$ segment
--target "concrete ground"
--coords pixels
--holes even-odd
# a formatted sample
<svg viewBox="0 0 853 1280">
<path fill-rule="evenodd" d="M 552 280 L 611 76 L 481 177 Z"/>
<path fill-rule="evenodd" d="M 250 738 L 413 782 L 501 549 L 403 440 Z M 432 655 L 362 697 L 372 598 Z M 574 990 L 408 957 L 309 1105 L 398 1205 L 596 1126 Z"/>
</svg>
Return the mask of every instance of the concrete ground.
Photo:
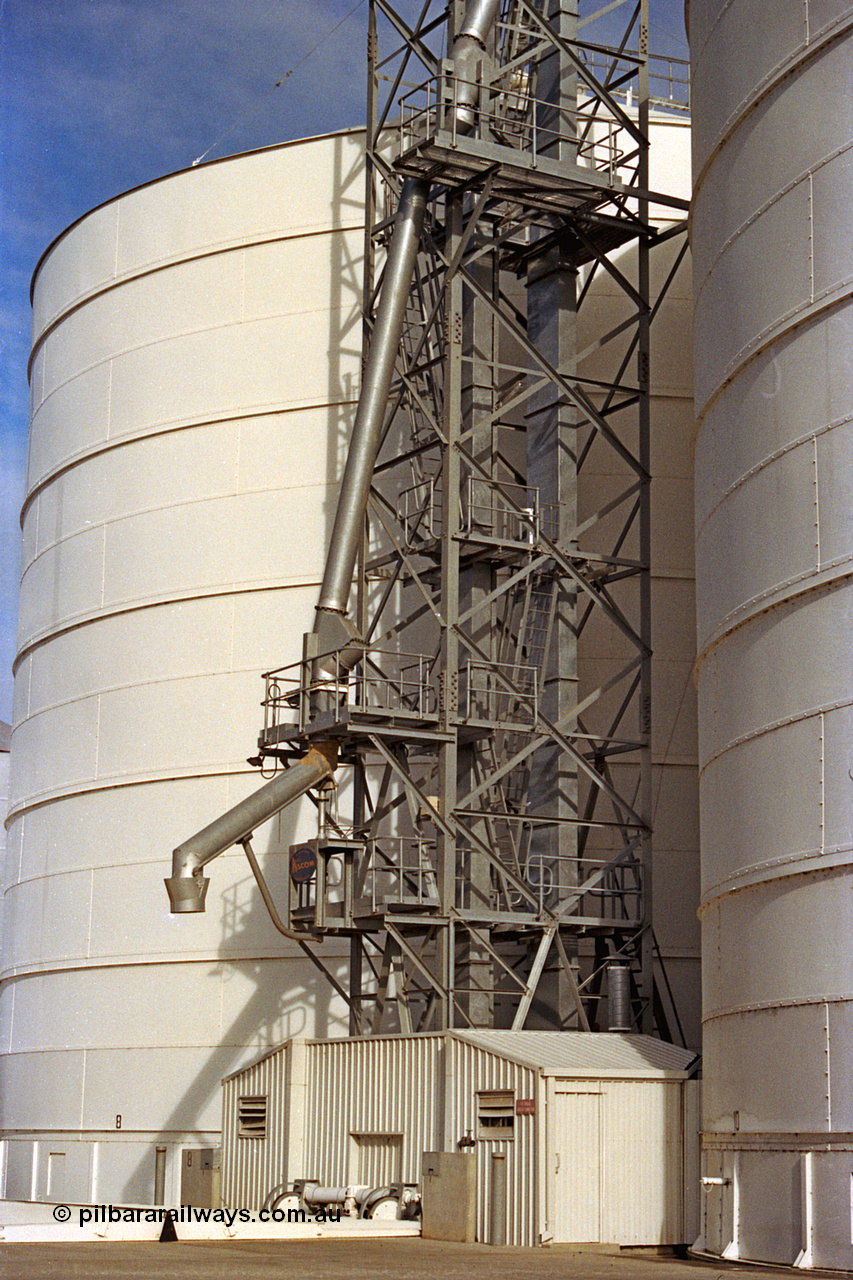
<svg viewBox="0 0 853 1280">
<path fill-rule="evenodd" d="M 0 1243 L 0 1277 L 7 1280 L 117 1280 L 136 1277 L 166 1280 L 285 1280 L 359 1280 L 498 1280 L 649 1280 L 790 1280 L 795 1273 L 787 1269 L 703 1261 L 629 1251 L 621 1253 L 598 1253 L 567 1245 L 528 1250 L 442 1243 L 409 1238 L 377 1240 L 308 1240 L 288 1242 L 248 1240 L 164 1243 L 100 1242 L 41 1244 Z"/>
</svg>

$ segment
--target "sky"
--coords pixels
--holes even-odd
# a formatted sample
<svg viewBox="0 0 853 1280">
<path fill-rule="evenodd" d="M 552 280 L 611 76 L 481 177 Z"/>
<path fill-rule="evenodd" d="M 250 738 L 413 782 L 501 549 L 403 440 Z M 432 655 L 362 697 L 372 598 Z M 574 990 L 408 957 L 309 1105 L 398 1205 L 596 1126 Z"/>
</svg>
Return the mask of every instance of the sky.
<svg viewBox="0 0 853 1280">
<path fill-rule="evenodd" d="M 53 239 L 87 210 L 134 186 L 186 167 L 202 156 L 208 159 L 361 123 L 364 116 L 367 0 L 97 0 L 0 0 L 0 427 L 0 719 L 10 720 L 20 561 L 19 515 L 24 495 L 28 409 L 27 367 L 31 321 L 28 287 L 38 259 Z M 651 50 L 686 59 L 682 0 L 651 0 Z M 398 0 L 398 11 L 414 10 L 410 0 Z"/>
</svg>

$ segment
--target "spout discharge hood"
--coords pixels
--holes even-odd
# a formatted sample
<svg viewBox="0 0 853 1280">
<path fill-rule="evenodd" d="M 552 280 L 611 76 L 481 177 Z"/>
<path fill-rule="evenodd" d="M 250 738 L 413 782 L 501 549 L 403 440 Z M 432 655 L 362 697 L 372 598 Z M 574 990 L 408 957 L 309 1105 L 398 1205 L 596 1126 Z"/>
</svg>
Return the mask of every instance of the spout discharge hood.
<svg viewBox="0 0 853 1280">
<path fill-rule="evenodd" d="M 230 847 L 248 838 L 256 827 L 271 818 L 310 789 L 332 776 L 337 760 L 337 743 L 329 742 L 311 748 L 302 760 L 290 768 L 278 774 L 264 786 L 215 820 L 174 850 L 172 874 L 165 882 L 172 914 L 202 912 L 208 883 L 200 869 Z"/>
</svg>

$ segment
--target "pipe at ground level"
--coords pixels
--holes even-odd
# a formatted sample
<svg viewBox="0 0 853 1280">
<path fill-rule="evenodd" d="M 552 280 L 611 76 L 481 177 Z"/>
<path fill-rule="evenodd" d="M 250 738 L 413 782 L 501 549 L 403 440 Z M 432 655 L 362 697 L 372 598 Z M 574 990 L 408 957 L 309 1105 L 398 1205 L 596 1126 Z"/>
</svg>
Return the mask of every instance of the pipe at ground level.
<svg viewBox="0 0 853 1280">
<path fill-rule="evenodd" d="M 489 1206 L 489 1243 L 494 1246 L 505 1246 L 507 1241 L 507 1164 L 505 1152 L 494 1152 L 491 1161 L 491 1186 Z"/>
</svg>

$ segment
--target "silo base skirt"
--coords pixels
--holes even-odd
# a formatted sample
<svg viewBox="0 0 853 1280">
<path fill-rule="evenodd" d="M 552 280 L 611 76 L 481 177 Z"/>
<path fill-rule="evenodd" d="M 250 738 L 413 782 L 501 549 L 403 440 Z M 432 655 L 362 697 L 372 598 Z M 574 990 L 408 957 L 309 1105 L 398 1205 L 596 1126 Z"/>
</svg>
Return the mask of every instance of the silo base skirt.
<svg viewBox="0 0 853 1280">
<path fill-rule="evenodd" d="M 799 1269 L 853 1269 L 853 1212 L 851 1194 L 853 1183 L 853 1135 L 754 1135 L 739 1143 L 705 1137 L 702 1185 L 702 1234 L 690 1251 L 698 1255 L 739 1261 L 787 1265 Z"/>
</svg>

